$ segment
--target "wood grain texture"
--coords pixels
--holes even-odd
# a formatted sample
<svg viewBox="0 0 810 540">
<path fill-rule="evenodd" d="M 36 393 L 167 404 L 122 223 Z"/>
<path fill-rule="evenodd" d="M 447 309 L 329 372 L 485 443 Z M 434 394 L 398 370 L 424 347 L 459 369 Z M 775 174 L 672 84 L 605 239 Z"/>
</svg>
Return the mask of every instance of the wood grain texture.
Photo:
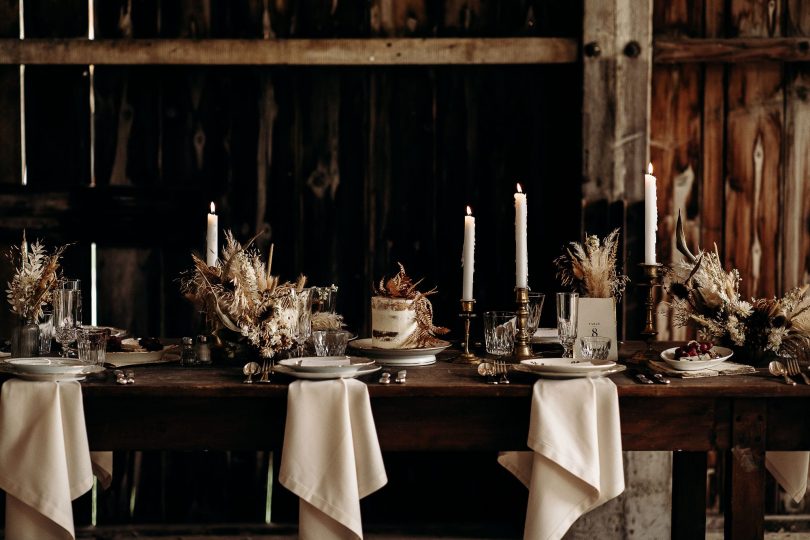
<svg viewBox="0 0 810 540">
<path fill-rule="evenodd" d="M 790 62 L 804 63 L 810 61 L 810 39 L 803 37 L 795 38 L 742 38 L 720 39 L 685 39 L 657 38 L 654 43 L 653 61 L 658 64 L 709 63 L 745 63 L 765 61 Z"/>
<path fill-rule="evenodd" d="M 573 63 L 577 61 L 578 47 L 574 40 L 567 38 L 441 38 L 393 39 L 297 39 L 293 40 L 175 39 L 118 41 L 114 40 L 0 40 L 0 64 L 97 65 L 326 65 L 351 66 L 402 65 L 444 65 Z"/>
<path fill-rule="evenodd" d="M 778 214 L 783 186 L 782 131 L 784 124 L 784 95 L 782 85 L 783 68 L 777 64 L 762 64 L 749 66 L 732 66 L 728 74 L 726 139 L 730 142 L 726 155 L 726 168 L 727 172 L 725 226 L 726 248 L 726 262 L 730 267 L 739 268 L 742 277 L 741 290 L 744 296 L 771 296 L 780 291 L 781 254 L 781 226 Z M 767 36 L 781 33 L 781 11 L 768 11 L 769 4 L 736 0 L 731 7 L 732 30 L 742 36 Z"/>
<path fill-rule="evenodd" d="M 724 246 L 725 174 L 725 161 L 724 157 L 725 145 L 725 70 L 724 66 L 707 63 L 704 67 L 703 84 L 702 136 L 702 181 L 700 187 L 701 219 L 700 244 L 705 249 L 712 249 L 715 245 L 722 257 L 724 253 Z M 707 0 L 705 7 L 705 30 L 707 37 L 719 37 L 723 35 L 723 25 L 725 9 L 725 3 L 720 0 Z"/>
<path fill-rule="evenodd" d="M 676 248 L 674 238 L 676 221 L 680 211 L 689 245 L 693 247 L 698 244 L 702 216 L 699 197 L 703 175 L 701 157 L 701 70 L 699 66 L 687 65 L 666 66 L 654 65 L 652 75 L 652 96 L 650 114 L 650 157 L 657 180 L 658 225 L 656 250 L 659 262 L 670 265 L 679 261 L 681 257 Z M 680 33 L 693 35 L 702 31 L 703 15 L 690 1 L 657 3 L 653 21 L 656 36 Z M 687 336 L 682 328 L 668 326 L 659 328 L 659 339 L 683 339 Z"/>
<path fill-rule="evenodd" d="M 810 209 L 810 188 L 807 183 L 810 178 L 810 116 L 810 68 L 806 65 L 792 65 L 785 68 L 786 85 L 785 90 L 785 131 L 784 138 L 785 160 L 784 207 L 782 224 L 784 233 L 784 240 L 782 257 L 783 279 L 783 288 L 788 289 L 810 281 Z M 787 2 L 787 31 L 789 35 L 810 37 L 810 8 L 804 3 L 794 0 Z"/>
</svg>

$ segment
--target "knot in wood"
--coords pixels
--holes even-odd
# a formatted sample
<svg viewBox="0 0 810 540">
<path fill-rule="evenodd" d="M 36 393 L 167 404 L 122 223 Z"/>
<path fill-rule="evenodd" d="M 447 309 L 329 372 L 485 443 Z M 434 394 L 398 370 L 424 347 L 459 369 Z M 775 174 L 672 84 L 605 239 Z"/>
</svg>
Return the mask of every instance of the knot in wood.
<svg viewBox="0 0 810 540">
<path fill-rule="evenodd" d="M 641 45 L 636 41 L 631 41 L 626 44 L 624 50 L 624 54 L 630 58 L 634 58 L 639 56 L 641 52 Z"/>
</svg>

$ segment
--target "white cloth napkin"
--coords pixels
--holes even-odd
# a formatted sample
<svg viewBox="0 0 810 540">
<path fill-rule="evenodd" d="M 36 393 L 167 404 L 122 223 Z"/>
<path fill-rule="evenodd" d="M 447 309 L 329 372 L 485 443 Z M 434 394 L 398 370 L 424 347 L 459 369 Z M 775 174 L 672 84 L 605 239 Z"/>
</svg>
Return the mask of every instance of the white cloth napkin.
<svg viewBox="0 0 810 540">
<path fill-rule="evenodd" d="M 524 533 L 524 539 L 560 539 L 580 516 L 622 493 L 624 484 L 618 396 L 615 384 L 607 377 L 566 380 L 538 380 L 533 387 L 528 443 L 533 452 L 507 452 L 500 455 L 499 462 L 529 488 L 529 498 Z"/>
<path fill-rule="evenodd" d="M 0 396 L 0 488 L 7 492 L 6 515 L 6 539 L 62 540 L 75 538 L 71 501 L 92 488 L 94 465 L 105 479 L 108 483 L 112 469 L 111 452 L 94 453 L 95 463 L 91 463 L 84 417 L 81 387 L 78 382 L 33 382 L 11 379 L 3 383 Z"/>
<path fill-rule="evenodd" d="M 808 477 L 808 468 L 810 464 L 810 452 L 806 451 L 770 451 L 766 453 L 766 468 L 774 477 L 780 485 L 796 502 L 800 502 L 804 496 L 807 489 Z"/>
<path fill-rule="evenodd" d="M 303 539 L 363 539 L 360 499 L 384 486 L 387 479 L 378 442 L 366 384 L 354 379 L 339 379 L 326 381 L 295 381 L 289 386 L 286 423 L 279 478 L 280 483 L 300 497 L 299 536 Z"/>
</svg>

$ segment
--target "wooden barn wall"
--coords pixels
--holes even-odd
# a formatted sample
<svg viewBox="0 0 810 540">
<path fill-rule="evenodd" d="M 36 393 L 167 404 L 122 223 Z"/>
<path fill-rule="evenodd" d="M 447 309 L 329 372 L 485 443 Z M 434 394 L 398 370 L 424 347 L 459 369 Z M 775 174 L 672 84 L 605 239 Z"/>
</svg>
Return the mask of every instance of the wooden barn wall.
<svg viewBox="0 0 810 540">
<path fill-rule="evenodd" d="M 651 114 L 651 156 L 659 183 L 659 255 L 665 264 L 681 259 L 674 246 L 674 227 L 679 209 L 685 218 L 686 232 L 691 245 L 713 250 L 716 246 L 727 267 L 736 267 L 741 271 L 743 296 L 774 296 L 810 280 L 810 162 L 810 101 L 808 97 L 808 64 L 773 61 L 723 63 L 691 63 L 655 65 L 653 70 Z M 800 0 L 765 2 L 753 0 L 677 0 L 655 2 L 653 22 L 655 37 L 710 38 L 756 37 L 757 38 L 810 36 L 810 8 Z M 662 337 L 683 337 L 682 329 L 666 329 Z"/>
<path fill-rule="evenodd" d="M 404 262 L 410 274 L 440 289 L 434 300 L 437 322 L 451 326 L 457 338 L 463 208 L 469 203 L 477 218 L 476 297 L 479 311 L 512 307 L 514 286 L 513 193 L 518 181 L 529 195 L 530 285 L 551 294 L 557 287 L 551 262 L 566 241 L 579 239 L 581 219 L 581 64 L 447 67 L 30 66 L 25 68 L 25 138 L 21 136 L 19 66 L 0 66 L 0 176 L 0 243 L 18 243 L 23 228 L 50 245 L 71 241 L 64 272 L 90 283 L 91 242 L 97 245 L 98 323 L 125 327 L 135 335 L 191 336 L 202 330 L 200 318 L 179 294 L 177 278 L 204 244 L 204 221 L 209 201 L 215 201 L 221 224 L 245 241 L 261 230 L 260 249 L 275 245 L 274 272 L 288 279 L 304 272 L 315 285 L 338 284 L 338 308 L 354 331 L 367 332 L 371 283 Z M 276 38 L 564 36 L 578 38 L 582 31 L 582 5 L 564 0 L 423 0 L 348 2 L 325 0 L 142 0 L 97 0 L 93 14 L 95 38 Z M 269 455 L 252 453 L 138 453 L 116 454 L 116 486 L 99 498 L 99 523 L 163 521 L 263 521 Z M 413 519 L 468 521 L 468 504 L 448 505 L 450 486 L 469 485 L 468 467 L 478 467 L 477 480 L 501 492 L 492 512 L 520 529 L 526 493 L 491 460 L 491 468 L 480 471 L 481 456 L 428 456 L 422 462 L 391 456 L 391 474 L 408 482 L 427 469 L 441 487 L 422 497 L 422 507 L 409 513 Z M 86 0 L 24 0 L 26 37 L 87 37 L 89 20 Z M 401 494 L 385 492 L 363 501 L 382 521 L 400 518 Z M 19 36 L 17 1 L 0 1 L 0 37 Z M 292 502 L 277 494 L 273 503 L 290 517 Z M 79 523 L 90 520 L 86 497 L 76 515 Z M 22 140 L 27 162 L 27 187 L 22 188 Z M 4 334 L 13 323 L 5 310 L 0 310 Z M 548 302 L 544 318 L 552 325 L 554 303 Z M 211 471 L 204 484 L 197 480 L 200 469 Z"/>
</svg>

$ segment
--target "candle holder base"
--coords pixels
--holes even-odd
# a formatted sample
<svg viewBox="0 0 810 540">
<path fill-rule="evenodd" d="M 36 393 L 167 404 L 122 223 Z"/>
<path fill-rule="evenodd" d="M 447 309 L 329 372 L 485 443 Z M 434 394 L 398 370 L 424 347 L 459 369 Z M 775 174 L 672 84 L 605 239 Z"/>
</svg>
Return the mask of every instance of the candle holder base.
<svg viewBox="0 0 810 540">
<path fill-rule="evenodd" d="M 517 363 L 524 359 L 536 358 L 531 346 L 531 337 L 528 331 L 528 309 L 529 299 L 527 287 L 519 287 L 515 289 L 517 309 L 516 312 L 516 330 L 513 354 L 511 358 Z"/>
<path fill-rule="evenodd" d="M 658 263 L 652 264 L 642 263 L 641 265 L 645 279 L 637 287 L 646 289 L 645 308 L 645 324 L 644 328 L 640 333 L 646 341 L 646 349 L 637 353 L 632 356 L 632 361 L 645 363 L 658 358 L 658 353 L 652 348 L 658 334 L 656 327 L 655 314 L 655 288 L 660 287 L 663 276 L 663 265 Z"/>
<path fill-rule="evenodd" d="M 478 357 L 470 351 L 470 330 L 471 320 L 476 317 L 474 310 L 475 300 L 461 300 L 461 312 L 458 316 L 464 320 L 464 332 L 463 351 L 457 356 L 452 359 L 453 363 L 460 364 L 476 365 L 481 363 L 482 359 Z"/>
</svg>

